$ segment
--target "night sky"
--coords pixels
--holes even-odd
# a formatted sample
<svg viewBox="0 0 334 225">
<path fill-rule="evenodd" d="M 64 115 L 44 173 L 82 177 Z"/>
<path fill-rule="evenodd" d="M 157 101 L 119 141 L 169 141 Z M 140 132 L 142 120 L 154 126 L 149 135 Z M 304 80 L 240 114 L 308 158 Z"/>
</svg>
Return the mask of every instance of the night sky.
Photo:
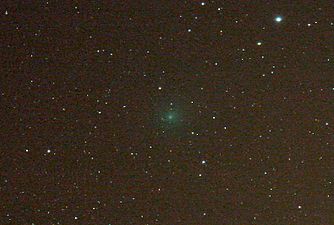
<svg viewBox="0 0 334 225">
<path fill-rule="evenodd" d="M 0 78 L 1 130 L 0 153 L 0 224 L 21 225 L 225 225 L 277 225 L 281 224 L 334 225 L 334 2 L 329 0 L 315 1 L 178 1 L 143 0 L 75 1 L 24 1 L 6 0 L 1 2 L 0 18 L 1 68 Z"/>
</svg>

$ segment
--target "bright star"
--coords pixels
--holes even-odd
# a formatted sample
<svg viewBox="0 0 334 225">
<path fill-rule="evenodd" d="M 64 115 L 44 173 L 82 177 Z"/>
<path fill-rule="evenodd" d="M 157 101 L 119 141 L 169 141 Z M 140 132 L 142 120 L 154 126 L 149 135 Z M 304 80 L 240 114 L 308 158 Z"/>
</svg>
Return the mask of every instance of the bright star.
<svg viewBox="0 0 334 225">
<path fill-rule="evenodd" d="M 276 22 L 279 23 L 283 20 L 282 16 L 276 16 L 275 19 Z"/>
</svg>

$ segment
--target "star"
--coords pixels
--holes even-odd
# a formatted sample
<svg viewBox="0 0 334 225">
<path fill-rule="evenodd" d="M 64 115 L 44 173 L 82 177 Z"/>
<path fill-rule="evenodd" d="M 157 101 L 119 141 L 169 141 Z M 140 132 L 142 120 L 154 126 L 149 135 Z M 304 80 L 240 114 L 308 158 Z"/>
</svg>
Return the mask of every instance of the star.
<svg viewBox="0 0 334 225">
<path fill-rule="evenodd" d="M 274 21 L 278 23 L 282 22 L 283 18 L 282 16 L 276 16 L 274 20 L 276 20 Z"/>
</svg>

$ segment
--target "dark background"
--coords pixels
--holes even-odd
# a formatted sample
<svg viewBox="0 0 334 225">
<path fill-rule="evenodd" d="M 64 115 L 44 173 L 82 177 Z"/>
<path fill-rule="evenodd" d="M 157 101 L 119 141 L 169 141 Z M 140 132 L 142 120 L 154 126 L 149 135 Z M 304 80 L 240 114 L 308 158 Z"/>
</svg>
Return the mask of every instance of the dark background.
<svg viewBox="0 0 334 225">
<path fill-rule="evenodd" d="M 66 224 L 158 225 L 303 224 L 334 224 L 334 135 L 334 6 L 333 1 L 191 1 L 9 1 L 1 2 L 0 19 L 1 68 L 0 79 L 1 104 L 0 175 L 0 224 Z M 177 116 L 169 121 L 166 117 L 171 110 Z M 281 22 L 274 21 L 277 16 L 284 18 Z"/>
</svg>

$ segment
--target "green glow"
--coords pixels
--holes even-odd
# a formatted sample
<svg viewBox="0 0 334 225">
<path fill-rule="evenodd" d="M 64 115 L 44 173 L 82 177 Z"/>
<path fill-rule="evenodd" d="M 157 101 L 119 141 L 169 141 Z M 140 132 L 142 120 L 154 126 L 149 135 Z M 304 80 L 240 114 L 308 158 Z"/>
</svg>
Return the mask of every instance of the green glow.
<svg viewBox="0 0 334 225">
<path fill-rule="evenodd" d="M 155 122 L 156 120 L 156 124 L 160 129 L 159 134 L 162 135 L 171 135 L 178 138 L 184 135 L 184 128 L 185 124 L 183 118 L 183 113 L 181 109 L 177 108 L 174 105 L 173 107 L 169 106 L 170 107 L 161 107 L 158 113 Z"/>
<path fill-rule="evenodd" d="M 167 112 L 163 117 L 162 120 L 167 122 L 170 123 L 175 123 L 177 120 L 177 116 L 176 112 L 172 111 Z"/>
<path fill-rule="evenodd" d="M 169 116 L 168 114 L 168 119 L 171 120 L 174 118 L 174 115 L 170 114 Z"/>
</svg>

